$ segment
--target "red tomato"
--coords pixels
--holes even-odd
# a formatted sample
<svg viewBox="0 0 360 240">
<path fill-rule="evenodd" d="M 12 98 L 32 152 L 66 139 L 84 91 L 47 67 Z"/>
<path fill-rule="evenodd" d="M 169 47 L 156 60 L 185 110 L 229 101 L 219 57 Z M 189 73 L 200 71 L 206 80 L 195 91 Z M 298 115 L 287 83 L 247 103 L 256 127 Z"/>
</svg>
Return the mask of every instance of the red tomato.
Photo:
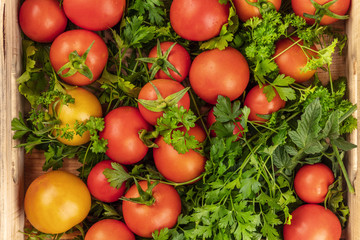
<svg viewBox="0 0 360 240">
<path fill-rule="evenodd" d="M 143 237 L 150 238 L 155 230 L 160 230 L 164 228 L 172 228 L 177 222 L 178 217 L 181 212 L 181 200 L 179 195 L 175 188 L 169 185 L 161 183 L 159 183 L 153 188 L 152 192 L 155 202 L 149 206 L 128 201 L 123 201 L 122 208 L 124 220 L 129 229 L 137 235 Z M 137 198 L 139 195 L 136 185 L 134 184 L 125 195 L 126 198 Z M 140 181 L 139 184 L 144 191 L 148 189 L 147 181 Z"/>
<path fill-rule="evenodd" d="M 334 181 L 334 176 L 332 170 L 325 165 L 321 163 L 310 165 L 305 165 L 299 169 L 295 176 L 294 181 L 294 187 L 296 192 L 300 199 L 308 203 L 320 203 L 324 201 L 326 196 L 328 192 L 328 188 Z"/>
<path fill-rule="evenodd" d="M 251 122 L 252 121 L 266 122 L 267 120 L 258 116 L 257 115 L 257 114 L 262 115 L 267 115 L 277 111 L 285 106 L 286 102 L 280 98 L 279 94 L 278 94 L 275 89 L 276 95 L 269 103 L 264 92 L 262 88 L 260 88 L 258 84 L 257 86 L 253 87 L 247 94 L 245 98 L 244 105 L 250 108 L 250 113 L 248 118 Z"/>
<path fill-rule="evenodd" d="M 108 29 L 112 27 L 117 24 L 120 20 L 123 14 L 125 8 L 126 2 L 125 0 L 89 0 L 63 0 L 63 5 L 66 16 L 75 24 L 80 27 L 88 30 L 99 31 Z"/>
<path fill-rule="evenodd" d="M 306 13 L 312 15 L 314 15 L 316 10 L 310 0 L 293 0 L 291 1 L 293 10 L 295 14 L 304 18 L 308 24 L 314 24 L 315 20 L 310 18 L 304 17 L 303 14 Z M 347 12 L 350 6 L 351 0 L 339 0 L 332 4 L 329 8 L 329 10 L 334 13 L 338 15 L 346 15 Z M 333 18 L 326 15 L 324 15 L 320 22 L 321 25 L 328 25 L 333 23 L 339 20 L 340 19 Z M 323 5 L 333 0 L 316 0 L 314 1 L 320 4 L 321 5 Z"/>
<path fill-rule="evenodd" d="M 83 55 L 93 42 L 94 42 L 86 58 L 85 65 L 89 68 L 93 75 L 93 79 L 92 80 L 84 75 L 77 72 L 73 75 L 68 77 L 61 77 L 66 83 L 74 85 L 81 86 L 90 84 L 99 78 L 103 70 L 106 65 L 108 57 L 108 52 L 107 47 L 105 43 L 102 38 L 95 33 L 87 30 L 71 30 L 63 33 L 56 38 L 52 44 L 50 50 L 50 61 L 52 65 L 56 72 L 67 63 L 69 62 L 69 57 L 70 53 L 76 51 L 80 57 Z M 76 61 L 73 65 L 77 66 L 81 65 Z M 68 68 L 62 73 L 64 74 L 68 72 Z"/>
<path fill-rule="evenodd" d="M 103 219 L 105 220 L 101 220 L 90 227 L 85 236 L 85 240 L 135 240 L 135 236 L 123 222 L 113 219 Z"/>
<path fill-rule="evenodd" d="M 112 187 L 103 173 L 105 169 L 113 169 L 111 163 L 115 161 L 107 160 L 103 160 L 94 166 L 91 170 L 88 176 L 87 181 L 87 185 L 90 192 L 95 198 L 101 201 L 111 203 L 109 202 L 114 202 L 118 200 L 124 194 L 126 187 L 125 181 L 120 188 Z M 125 167 L 122 166 L 126 172 L 127 171 Z"/>
<path fill-rule="evenodd" d="M 193 150 L 190 151 L 183 154 L 179 153 L 170 145 L 165 142 L 163 136 L 159 136 L 155 141 L 159 148 L 154 148 L 153 151 L 154 162 L 157 169 L 165 178 L 171 181 L 180 183 L 183 182 L 187 182 L 201 175 L 204 171 L 206 159 L 203 155 Z M 206 138 L 206 133 L 200 126 L 196 125 L 188 131 L 190 136 L 195 136 L 195 139 L 202 143 Z M 186 131 L 186 128 L 181 128 L 180 131 Z"/>
<path fill-rule="evenodd" d="M 283 230 L 284 240 L 329 240 L 339 240 L 341 236 L 341 225 L 339 220 L 333 212 L 328 209 L 326 209 L 322 206 L 315 204 L 306 204 L 299 207 L 291 213 L 292 217 L 290 225 L 285 224 Z"/>
<path fill-rule="evenodd" d="M 163 99 L 170 95 L 180 91 L 185 88 L 178 82 L 173 80 L 165 79 L 158 79 L 151 81 L 156 87 L 159 91 Z M 141 114 L 146 121 L 153 125 L 156 125 L 157 119 L 163 115 L 163 111 L 156 112 L 149 110 L 139 103 L 138 106 Z M 154 88 L 149 82 L 142 87 L 138 96 L 138 99 L 149 100 L 154 100 L 158 99 Z M 182 106 L 186 109 L 189 109 L 190 105 L 190 98 L 188 93 L 186 92 L 184 96 L 178 101 L 177 105 Z M 159 105 L 160 103 L 155 104 Z"/>
<path fill-rule="evenodd" d="M 240 96 L 248 85 L 250 75 L 248 63 L 242 54 L 237 50 L 231 47 L 229 47 L 224 50 L 215 49 L 206 51 L 199 54 L 194 60 L 191 66 L 189 76 L 191 86 L 198 96 L 205 101 L 211 104 L 216 104 L 218 95 L 222 95 L 230 98 L 231 102 Z"/>
<path fill-rule="evenodd" d="M 108 140 L 106 155 L 111 159 L 122 164 L 132 164 L 138 162 L 144 158 L 148 150 L 148 148 L 139 137 L 139 131 L 143 129 L 150 131 L 152 126 L 144 120 L 137 108 L 128 106 L 123 106 L 113 110 L 106 115 L 104 119 L 105 123 L 105 127 L 103 131 L 99 133 L 100 138 L 103 138 Z"/>
<path fill-rule="evenodd" d="M 253 17 L 257 17 L 261 18 L 261 15 L 258 8 L 247 3 L 246 0 L 233 0 L 236 10 L 238 16 L 241 21 L 245 22 L 249 19 Z M 281 5 L 281 0 L 267 0 L 269 1 L 264 0 L 269 3 L 262 3 L 264 4 L 263 6 L 264 8 L 268 8 L 267 4 L 273 4 L 273 5 L 277 11 L 280 9 Z M 249 2 L 258 2 L 258 0 L 249 0 Z"/>
<path fill-rule="evenodd" d="M 214 109 L 212 108 L 209 112 L 207 116 L 207 127 L 209 128 L 216 122 L 216 118 L 214 114 Z M 240 120 L 235 124 L 234 122 L 235 127 L 233 131 L 234 136 L 235 135 L 238 135 L 238 138 L 241 138 L 242 136 L 242 130 L 244 130 L 240 122 L 241 114 L 238 119 Z M 211 130 L 210 133 L 211 136 L 214 137 L 216 136 L 216 134 L 214 130 Z"/>
<path fill-rule="evenodd" d="M 59 171 L 51 171 L 44 174 L 35 179 L 30 185 L 26 192 L 24 202 L 24 208 L 26 216 L 30 223 L 38 230 L 44 233 L 56 234 L 65 232 L 83 221 L 89 213 L 91 206 L 91 196 L 85 183 L 79 177 L 67 172 L 57 170 Z"/>
<path fill-rule="evenodd" d="M 304 82 L 310 80 L 316 72 L 316 70 L 306 71 L 308 72 L 302 72 L 301 69 L 305 67 L 308 61 L 312 56 L 316 56 L 315 52 L 306 49 L 306 55 L 299 45 L 304 45 L 302 40 L 298 44 L 293 44 L 300 39 L 296 37 L 292 37 L 293 40 L 289 39 L 282 39 L 277 42 L 274 56 L 277 56 L 274 60 L 277 65 L 278 65 L 280 74 L 284 74 L 291 77 L 295 79 L 297 83 Z M 311 49 L 317 51 L 316 47 L 312 45 Z"/>
<path fill-rule="evenodd" d="M 41 42 L 51 42 L 60 34 L 65 30 L 67 23 L 67 19 L 61 7 L 60 8 L 60 3 L 56 0 L 27 0 L 21 5 L 19 13 L 19 23 L 22 30 L 27 37 L 34 41 Z"/>
<path fill-rule="evenodd" d="M 179 44 L 176 44 L 171 50 L 167 59 L 177 70 L 180 74 L 180 75 L 174 72 L 173 70 L 169 69 L 170 74 L 176 81 L 181 82 L 188 76 L 189 71 L 191 63 L 190 55 L 184 47 Z M 175 42 L 161 42 L 160 47 L 163 55 L 174 43 Z M 156 73 L 155 78 L 162 79 L 172 79 L 162 70 L 160 70 Z M 158 57 L 157 52 L 157 46 L 153 47 L 150 52 L 148 57 L 150 58 L 154 58 Z M 152 63 L 148 63 L 148 66 L 149 70 L 152 66 Z"/>
<path fill-rule="evenodd" d="M 228 22 L 229 10 L 229 4 L 220 4 L 218 0 L 173 0 L 170 9 L 170 21 L 173 28 L 175 32 L 183 38 L 188 40 L 197 41 L 205 41 L 210 39 L 218 35 L 223 25 Z"/>
</svg>

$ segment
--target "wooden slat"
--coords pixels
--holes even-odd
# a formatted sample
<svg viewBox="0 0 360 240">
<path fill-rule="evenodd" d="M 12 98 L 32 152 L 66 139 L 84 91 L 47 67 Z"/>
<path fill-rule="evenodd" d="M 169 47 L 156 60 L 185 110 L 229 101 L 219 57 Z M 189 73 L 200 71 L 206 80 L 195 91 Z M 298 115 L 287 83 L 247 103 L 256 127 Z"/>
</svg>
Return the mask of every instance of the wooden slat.
<svg viewBox="0 0 360 240">
<path fill-rule="evenodd" d="M 21 102 L 15 82 L 21 71 L 21 52 L 20 45 L 21 37 L 17 22 L 18 0 L 5 1 L 0 0 L 0 29 L 4 30 L 0 36 L 0 139 L 1 137 L 0 146 L 0 239 L 13 240 L 18 240 L 23 239 L 23 235 L 19 231 L 23 229 L 24 217 L 22 203 L 23 205 L 23 187 L 24 183 L 23 166 L 23 154 L 21 150 L 13 147 L 18 143 L 12 140 L 11 121 L 14 117 L 18 116 L 18 113 L 21 108 Z"/>
<path fill-rule="evenodd" d="M 360 47 L 359 43 L 360 37 L 360 28 L 359 30 L 360 22 L 360 2 L 356 0 L 352 2 L 350 17 L 351 16 L 347 24 L 347 32 L 349 39 L 348 44 L 346 65 L 349 87 L 349 99 L 354 103 L 358 103 L 357 111 L 354 115 L 359 119 L 360 119 L 360 87 L 358 83 L 360 79 Z M 350 178 L 353 182 L 356 194 L 348 194 L 348 203 L 350 210 L 350 214 L 349 225 L 347 229 L 347 240 L 356 240 L 360 239 L 360 188 L 360 174 L 359 170 L 360 158 L 360 147 L 351 151 L 348 155 L 348 161 L 347 165 Z M 358 144 L 360 139 L 358 132 L 358 130 L 349 136 L 351 142 Z M 359 120 L 358 125 L 358 129 L 360 129 L 360 120 Z"/>
</svg>

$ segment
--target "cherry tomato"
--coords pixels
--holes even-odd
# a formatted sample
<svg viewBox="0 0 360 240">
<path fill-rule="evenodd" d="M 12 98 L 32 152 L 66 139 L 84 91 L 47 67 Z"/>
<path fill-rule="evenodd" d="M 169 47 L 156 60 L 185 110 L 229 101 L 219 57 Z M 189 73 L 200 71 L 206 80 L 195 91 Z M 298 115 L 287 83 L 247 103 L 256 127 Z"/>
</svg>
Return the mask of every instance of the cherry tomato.
<svg viewBox="0 0 360 240">
<path fill-rule="evenodd" d="M 236 126 L 234 127 L 233 134 L 238 136 L 238 138 L 241 138 L 242 136 L 242 132 L 244 129 L 240 123 L 241 115 L 240 115 L 238 119 L 239 121 L 233 124 Z M 212 108 L 209 112 L 206 119 L 207 123 L 207 127 L 209 128 L 216 122 L 216 118 L 214 114 L 214 109 Z M 211 129 L 210 134 L 212 137 L 216 137 L 216 134 L 214 130 L 212 130 Z"/>
<path fill-rule="evenodd" d="M 262 91 L 264 90 L 258 86 L 260 85 L 257 85 L 251 89 L 247 94 L 245 98 L 244 105 L 250 108 L 250 113 L 248 119 L 251 121 L 266 122 L 267 120 L 263 118 L 258 116 L 258 114 L 261 115 L 266 115 L 270 114 L 279 110 L 285 106 L 286 102 L 280 98 L 279 94 L 278 94 L 275 89 L 276 96 L 269 102 L 266 97 L 266 94 Z"/>
<path fill-rule="evenodd" d="M 59 35 L 52 44 L 50 50 L 50 61 L 56 72 L 71 60 L 69 60 L 70 53 L 76 51 L 79 56 L 74 61 L 72 65 L 73 67 L 81 70 L 84 69 L 85 64 L 92 73 L 92 79 L 77 71 L 74 75 L 66 77 L 60 76 L 66 83 L 79 86 L 82 86 L 90 84 L 99 78 L 107 62 L 108 56 L 108 50 L 106 45 L 102 38 L 95 33 L 87 30 L 80 29 L 78 30 L 73 30 L 67 31 Z M 91 49 L 85 59 L 78 60 L 87 50 L 91 45 Z M 69 67 L 62 72 L 63 75 L 69 72 Z"/>
<path fill-rule="evenodd" d="M 294 187 L 296 192 L 300 199 L 308 203 L 320 203 L 324 201 L 328 191 L 328 187 L 334 182 L 334 176 L 332 170 L 325 165 L 321 163 L 310 165 L 306 165 L 302 166 L 296 174 L 294 180 Z"/>
<path fill-rule="evenodd" d="M 22 30 L 27 37 L 34 41 L 46 43 L 51 42 L 60 34 L 65 30 L 67 23 L 67 19 L 61 7 L 60 8 L 60 3 L 56 0 L 28 0 L 24 1 L 20 8 L 19 15 L 19 23 Z"/>
<path fill-rule="evenodd" d="M 216 104 L 218 95 L 222 95 L 230 98 L 231 102 L 240 96 L 248 85 L 250 75 L 248 63 L 242 54 L 237 50 L 231 47 L 229 47 L 224 50 L 215 49 L 206 51 L 201 53 L 194 59 L 190 69 L 189 77 L 191 86 L 198 96 L 205 101 L 211 104 Z"/>
<path fill-rule="evenodd" d="M 123 106 L 113 110 L 106 115 L 104 119 L 105 123 L 105 127 L 103 131 L 99 133 L 100 138 L 107 139 L 108 143 L 107 146 L 108 148 L 106 152 L 107 156 L 111 159 L 122 164 L 133 164 L 143 159 L 148 151 L 148 147 L 143 143 L 139 136 L 139 131 L 144 129 L 150 131 L 152 126 L 144 120 L 137 108 L 128 106 Z"/>
<path fill-rule="evenodd" d="M 63 0 L 63 5 L 66 16 L 75 24 L 80 27 L 89 30 L 96 31 L 100 31 L 108 29 L 112 27 L 117 24 L 120 20 L 123 14 L 125 8 L 126 2 L 125 0 L 100 0 Z"/>
<path fill-rule="evenodd" d="M 129 229 L 137 235 L 143 237 L 150 238 L 155 230 L 160 230 L 164 228 L 172 228 L 177 222 L 178 217 L 181 212 L 181 200 L 179 195 L 175 188 L 169 185 L 161 183 L 159 183 L 153 188 L 152 193 L 155 200 L 153 204 L 149 206 L 148 205 L 136 203 L 128 201 L 123 201 L 122 208 L 124 220 Z M 126 198 L 136 198 L 140 196 L 135 183 L 127 192 L 125 195 Z M 139 184 L 144 191 L 148 190 L 148 185 L 147 181 L 140 181 Z"/>
<path fill-rule="evenodd" d="M 238 16 L 241 21 L 245 22 L 249 19 L 253 17 L 257 17 L 261 18 L 261 14 L 260 13 L 259 8 L 258 8 L 247 3 L 246 0 L 233 0 L 236 10 Z M 269 8 L 269 4 L 273 4 L 273 6 L 278 12 L 281 6 L 281 0 L 270 0 L 266 1 L 266 0 L 262 4 L 263 8 L 267 9 Z M 258 0 L 249 0 L 249 2 L 258 2 Z"/>
<path fill-rule="evenodd" d="M 26 216 L 30 223 L 38 230 L 45 233 L 53 234 L 62 233 L 70 229 L 84 220 L 90 210 L 91 204 L 91 197 L 85 183 L 78 177 L 68 172 L 58 170 L 54 171 L 48 172 L 35 179 L 30 185 L 26 192 L 24 206 Z"/>
<path fill-rule="evenodd" d="M 223 25 L 228 22 L 229 10 L 229 4 L 220 4 L 218 0 L 209 0 L 205 1 L 201 0 L 173 0 L 170 9 L 170 20 L 172 27 L 176 33 L 185 39 L 195 41 L 205 41 L 210 39 L 218 35 Z"/>
<path fill-rule="evenodd" d="M 184 89 L 184 87 L 178 82 L 173 80 L 165 79 L 156 79 L 144 85 L 140 91 L 138 98 L 140 100 L 157 100 L 158 97 L 154 88 L 150 83 L 154 84 L 160 93 L 163 99 L 167 97 Z M 163 111 L 155 112 L 146 108 L 140 103 L 138 105 L 141 114 L 146 121 L 153 125 L 156 125 L 157 119 L 163 115 Z M 190 98 L 187 92 L 185 94 L 177 103 L 178 106 L 182 106 L 186 109 L 189 109 L 190 105 Z M 159 101 L 155 106 L 163 105 Z M 168 102 L 162 101 L 167 107 Z"/>
<path fill-rule="evenodd" d="M 303 14 L 306 13 L 312 15 L 314 15 L 316 10 L 314 6 L 311 2 L 310 0 L 293 0 L 291 1 L 293 10 L 295 14 L 304 18 L 308 24 L 314 24 L 315 20 L 310 18 L 304 17 Z M 336 2 L 329 7 L 329 10 L 334 13 L 338 15 L 346 15 L 347 12 L 350 6 L 351 0 L 337 0 Z M 335 18 L 324 15 L 320 22 L 321 25 L 328 25 L 340 20 Z M 327 3 L 333 1 L 331 0 L 315 0 L 315 2 L 321 4 L 319 5 L 323 5 Z"/>
<path fill-rule="evenodd" d="M 102 117 L 102 110 L 101 105 L 99 101 L 95 95 L 88 91 L 82 88 L 79 87 L 75 88 L 66 90 L 69 95 L 74 99 L 75 103 L 69 103 L 66 105 L 60 102 L 55 106 L 55 110 L 59 120 L 61 121 L 60 128 L 65 128 L 68 124 L 70 128 L 68 131 L 70 132 L 74 132 L 73 139 L 69 140 L 61 136 L 62 132 L 54 132 L 58 137 L 57 139 L 64 144 L 74 146 L 78 146 L 86 143 L 90 141 L 90 135 L 89 131 L 84 132 L 81 136 L 76 134 L 73 129 L 77 121 L 79 123 L 84 123 L 89 120 L 91 116 L 96 117 Z M 52 113 L 52 107 L 49 112 Z"/>
<path fill-rule="evenodd" d="M 274 61 L 278 65 L 280 74 L 284 74 L 291 77 L 295 79 L 297 83 L 305 82 L 311 79 L 316 72 L 316 70 L 306 71 L 308 72 L 302 72 L 302 68 L 306 66 L 309 58 L 316 55 L 315 51 L 317 51 L 316 47 L 314 46 L 311 47 L 314 51 L 308 50 L 303 50 L 299 45 L 303 45 L 303 41 L 298 42 L 299 46 L 298 44 L 293 44 L 300 39 L 296 37 L 292 37 L 292 39 L 283 39 L 279 40 L 276 44 L 275 55 L 274 53 L 275 58 Z"/>
<path fill-rule="evenodd" d="M 159 136 L 155 141 L 159 148 L 154 148 L 153 151 L 154 162 L 157 169 L 165 178 L 171 181 L 180 183 L 183 182 L 187 182 L 199 176 L 204 172 L 205 168 L 206 157 L 202 155 L 194 150 L 191 150 L 183 154 L 177 152 L 171 145 L 166 143 L 163 136 Z M 200 126 L 196 125 L 188 131 L 190 136 L 195 136 L 195 139 L 202 143 L 206 138 L 206 133 Z M 185 127 L 180 129 L 180 131 L 186 131 Z"/>
<path fill-rule="evenodd" d="M 87 181 L 87 185 L 90 192 L 92 196 L 99 200 L 103 202 L 108 202 L 108 203 L 117 201 L 124 194 L 126 187 L 126 181 L 118 188 L 112 187 L 103 173 L 105 169 L 113 169 L 111 163 L 116 161 L 107 160 L 103 160 L 94 166 L 91 170 L 88 176 Z M 122 166 L 126 172 L 126 168 Z"/>
<path fill-rule="evenodd" d="M 171 50 L 169 54 L 167 59 L 177 70 L 180 74 L 180 75 L 173 71 L 174 70 L 169 69 L 169 72 L 172 77 L 172 78 L 168 76 L 163 70 L 160 70 L 156 73 L 155 78 L 160 79 L 174 79 L 179 82 L 182 82 L 188 75 L 191 63 L 190 55 L 184 47 L 177 43 Z M 164 53 L 175 43 L 173 42 L 162 42 L 160 45 L 161 50 L 162 54 L 166 54 Z M 154 58 L 158 57 L 157 52 L 157 46 L 153 47 L 155 48 L 152 48 L 148 56 L 150 58 Z M 153 64 L 149 63 L 148 64 L 148 68 L 150 69 L 151 68 Z"/>
<path fill-rule="evenodd" d="M 97 222 L 93 225 L 90 228 L 87 232 L 85 236 L 85 240 L 135 240 L 135 236 L 134 235 L 124 223 L 118 220 L 112 219 L 105 219 Z"/>
<path fill-rule="evenodd" d="M 292 217 L 290 225 L 285 224 L 283 230 L 284 240 L 317 240 L 321 239 L 332 240 L 339 240 L 341 236 L 341 225 L 339 220 L 333 212 L 328 209 L 326 209 L 322 206 L 315 204 L 306 204 L 301 206 L 296 209 L 291 213 Z"/>
</svg>

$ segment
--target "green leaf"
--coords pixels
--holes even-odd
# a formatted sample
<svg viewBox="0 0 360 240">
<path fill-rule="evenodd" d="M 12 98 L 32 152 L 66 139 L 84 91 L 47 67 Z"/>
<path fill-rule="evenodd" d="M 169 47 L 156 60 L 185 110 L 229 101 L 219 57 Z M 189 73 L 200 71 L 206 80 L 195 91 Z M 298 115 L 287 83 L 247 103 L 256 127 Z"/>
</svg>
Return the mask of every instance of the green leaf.
<svg viewBox="0 0 360 240">
<path fill-rule="evenodd" d="M 149 19 L 151 24 L 155 24 L 160 25 L 164 22 L 165 12 L 164 4 L 162 0 L 135 0 L 135 2 L 130 5 L 129 10 L 130 11 L 137 11 L 139 16 L 144 16 Z"/>
<path fill-rule="evenodd" d="M 155 26 L 146 26 L 144 23 L 144 17 L 142 16 L 134 16 L 131 18 L 126 18 L 125 22 L 126 22 L 125 28 L 124 31 L 124 35 L 125 43 L 130 47 L 140 48 L 144 44 L 145 44 L 154 39 L 156 31 L 156 30 Z"/>
<path fill-rule="evenodd" d="M 357 147 L 357 145 L 351 143 L 345 140 L 344 138 L 340 137 L 336 139 L 331 139 L 331 144 L 335 145 L 336 146 L 340 149 L 344 151 L 348 151 Z"/>
<path fill-rule="evenodd" d="M 324 128 L 322 132 L 323 138 L 327 137 L 331 139 L 337 139 L 340 135 L 339 122 L 340 114 L 339 116 L 339 111 L 335 111 L 333 112 L 332 112 L 329 118 L 326 123 Z"/>
<path fill-rule="evenodd" d="M 103 171 L 103 173 L 112 187 L 119 189 L 122 185 L 125 182 L 129 179 L 131 178 L 131 177 L 119 163 L 112 162 L 111 165 L 113 169 L 107 168 Z"/>
<path fill-rule="evenodd" d="M 299 149 L 303 149 L 305 153 L 309 154 L 313 154 L 318 153 L 322 151 L 323 147 L 319 141 L 319 134 L 321 129 L 319 125 L 319 122 L 321 118 L 321 106 L 318 98 L 311 103 L 307 106 L 304 112 L 301 117 L 301 120 L 298 120 L 298 126 L 296 131 L 290 131 L 289 136 Z"/>
</svg>

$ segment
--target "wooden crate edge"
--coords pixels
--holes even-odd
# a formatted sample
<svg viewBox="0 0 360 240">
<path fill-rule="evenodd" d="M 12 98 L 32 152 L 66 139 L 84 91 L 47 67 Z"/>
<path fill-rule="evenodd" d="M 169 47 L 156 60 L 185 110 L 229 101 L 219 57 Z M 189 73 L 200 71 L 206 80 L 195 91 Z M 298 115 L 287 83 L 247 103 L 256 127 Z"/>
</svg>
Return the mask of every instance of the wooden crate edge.
<svg viewBox="0 0 360 240">
<path fill-rule="evenodd" d="M 18 231 L 23 230 L 24 222 L 23 199 L 24 185 L 23 162 L 24 156 L 23 151 L 14 147 L 18 142 L 12 139 L 13 134 L 11 130 L 11 120 L 15 117 L 17 117 L 22 105 L 20 95 L 18 94 L 16 80 L 21 72 L 21 37 L 17 22 L 17 16 L 19 0 L 13 1 L 0 1 L 0 27 L 3 31 L 0 37 L 0 86 L 1 90 L 0 101 L 0 139 L 0 200 L 0 239 L 18 240 L 24 239 L 24 235 Z"/>
</svg>

